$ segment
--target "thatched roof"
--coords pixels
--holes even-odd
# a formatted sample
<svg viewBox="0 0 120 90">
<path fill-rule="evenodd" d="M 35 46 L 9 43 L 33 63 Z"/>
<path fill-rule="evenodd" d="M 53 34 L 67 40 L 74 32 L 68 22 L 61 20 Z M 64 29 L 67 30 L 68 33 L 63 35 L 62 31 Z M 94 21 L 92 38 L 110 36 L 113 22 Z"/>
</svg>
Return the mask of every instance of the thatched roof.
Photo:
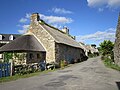
<svg viewBox="0 0 120 90">
<path fill-rule="evenodd" d="M 21 36 L 9 43 L 5 45 L 0 48 L 0 52 L 15 52 L 24 51 L 22 52 L 31 51 L 40 51 L 45 52 L 45 50 L 38 40 L 32 35 L 23 35 Z"/>
<path fill-rule="evenodd" d="M 64 34 L 61 30 L 55 29 L 55 28 L 51 26 L 51 27 L 45 23 L 43 24 L 39 24 L 46 30 L 48 31 L 46 32 L 49 32 L 55 40 L 55 42 L 65 44 L 73 47 L 80 48 L 81 48 L 81 47 L 78 42 L 75 41 L 75 40 L 65 33 Z"/>
</svg>

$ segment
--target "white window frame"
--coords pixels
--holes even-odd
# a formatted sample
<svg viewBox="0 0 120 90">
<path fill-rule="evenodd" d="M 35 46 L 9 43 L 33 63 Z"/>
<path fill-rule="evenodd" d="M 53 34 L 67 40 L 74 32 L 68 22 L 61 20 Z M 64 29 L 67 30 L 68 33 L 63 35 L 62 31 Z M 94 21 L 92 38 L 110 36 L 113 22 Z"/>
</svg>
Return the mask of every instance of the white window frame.
<svg viewBox="0 0 120 90">
<path fill-rule="evenodd" d="M 10 35 L 9 38 L 9 40 L 13 40 L 14 39 L 13 35 Z"/>
<path fill-rule="evenodd" d="M 2 35 L 0 35 L 0 40 L 2 40 Z"/>
</svg>

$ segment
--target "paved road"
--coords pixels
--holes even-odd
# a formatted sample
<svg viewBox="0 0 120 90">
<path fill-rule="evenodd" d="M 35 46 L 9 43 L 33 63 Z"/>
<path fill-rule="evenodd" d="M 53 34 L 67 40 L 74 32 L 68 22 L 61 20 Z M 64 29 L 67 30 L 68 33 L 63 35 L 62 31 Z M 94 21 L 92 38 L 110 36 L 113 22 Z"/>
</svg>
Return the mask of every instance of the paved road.
<svg viewBox="0 0 120 90">
<path fill-rule="evenodd" d="M 72 66 L 67 68 L 63 70 L 59 70 L 54 72 L 52 72 L 45 74 L 24 79 L 20 79 L 18 80 L 5 83 L 0 84 L 0 90 L 120 90 L 120 72 L 107 68 L 104 66 L 100 59 L 100 57 L 96 57 L 96 58 L 89 59 L 89 60 L 84 62 L 72 65 Z"/>
</svg>

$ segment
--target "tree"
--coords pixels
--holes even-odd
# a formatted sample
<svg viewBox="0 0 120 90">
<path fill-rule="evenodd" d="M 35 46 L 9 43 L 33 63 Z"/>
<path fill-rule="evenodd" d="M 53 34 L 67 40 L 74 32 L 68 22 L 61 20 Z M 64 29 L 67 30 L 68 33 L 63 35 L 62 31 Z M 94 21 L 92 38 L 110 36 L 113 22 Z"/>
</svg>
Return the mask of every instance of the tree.
<svg viewBox="0 0 120 90">
<path fill-rule="evenodd" d="M 99 49 L 103 56 L 110 54 L 111 56 L 113 53 L 113 51 L 114 43 L 109 40 L 105 40 L 101 43 L 100 44 L 100 48 Z"/>
</svg>

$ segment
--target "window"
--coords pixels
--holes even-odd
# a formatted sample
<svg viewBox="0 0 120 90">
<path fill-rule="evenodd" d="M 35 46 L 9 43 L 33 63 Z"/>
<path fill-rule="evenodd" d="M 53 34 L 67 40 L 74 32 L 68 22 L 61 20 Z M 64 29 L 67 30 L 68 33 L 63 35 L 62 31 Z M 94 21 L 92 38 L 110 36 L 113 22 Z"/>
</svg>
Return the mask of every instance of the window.
<svg viewBox="0 0 120 90">
<path fill-rule="evenodd" d="M 14 39 L 12 34 L 11 36 L 10 34 L 9 40 L 13 40 Z"/>
<path fill-rule="evenodd" d="M 0 59 L 3 59 L 3 55 L 1 53 L 0 55 Z"/>
<path fill-rule="evenodd" d="M 2 40 L 2 35 L 0 35 L 0 40 Z"/>
<path fill-rule="evenodd" d="M 32 53 L 30 53 L 29 56 L 30 59 L 33 59 L 34 57 Z"/>
<path fill-rule="evenodd" d="M 37 54 L 37 59 L 40 59 L 40 54 Z"/>
</svg>

